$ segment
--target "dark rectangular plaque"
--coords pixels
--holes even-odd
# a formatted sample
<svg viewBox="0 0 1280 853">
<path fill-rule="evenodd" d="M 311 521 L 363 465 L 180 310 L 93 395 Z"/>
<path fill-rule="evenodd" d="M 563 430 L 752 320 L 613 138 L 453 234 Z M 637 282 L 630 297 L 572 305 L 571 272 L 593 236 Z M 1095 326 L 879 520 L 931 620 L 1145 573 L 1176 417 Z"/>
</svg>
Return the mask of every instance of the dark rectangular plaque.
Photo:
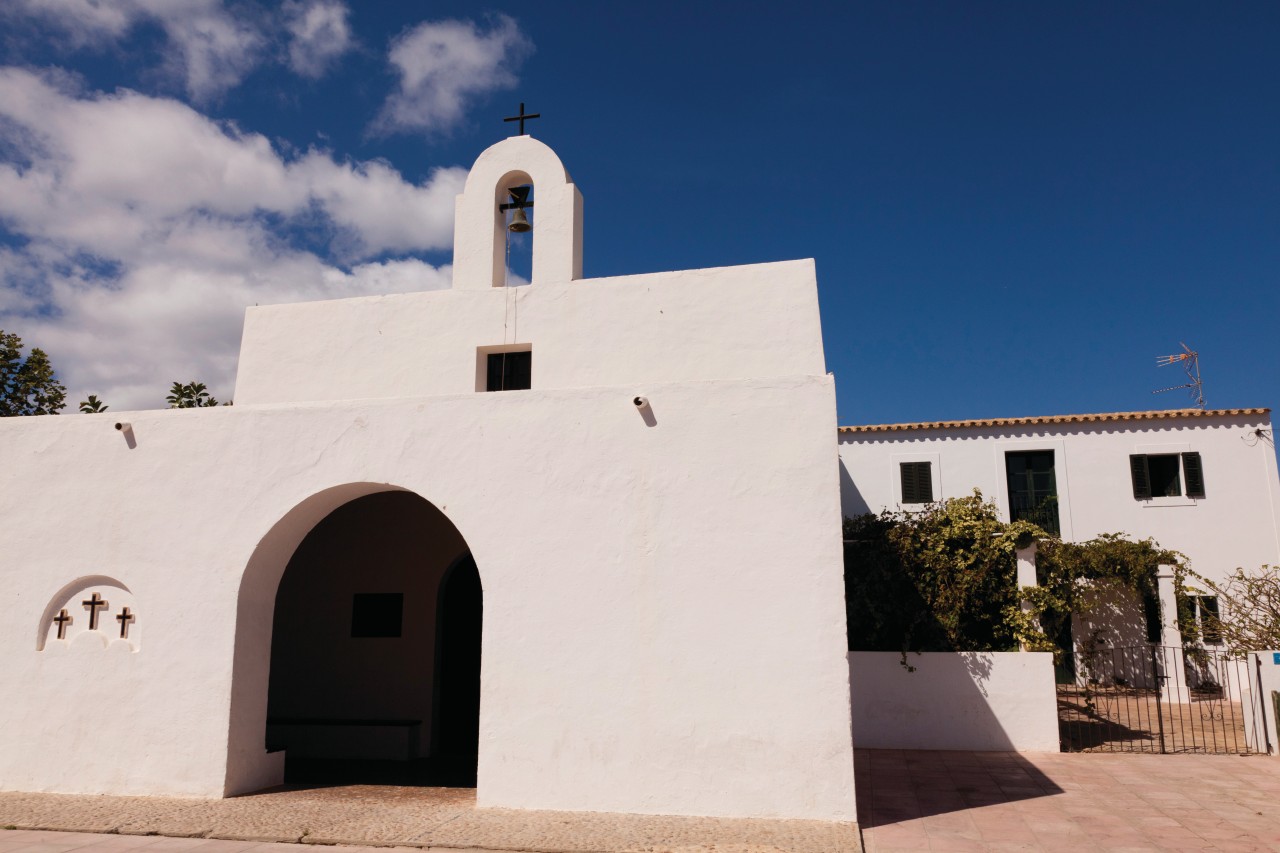
<svg viewBox="0 0 1280 853">
<path fill-rule="evenodd" d="M 403 593 L 355 593 L 353 599 L 351 637 L 356 638 L 399 638 L 402 634 Z"/>
</svg>

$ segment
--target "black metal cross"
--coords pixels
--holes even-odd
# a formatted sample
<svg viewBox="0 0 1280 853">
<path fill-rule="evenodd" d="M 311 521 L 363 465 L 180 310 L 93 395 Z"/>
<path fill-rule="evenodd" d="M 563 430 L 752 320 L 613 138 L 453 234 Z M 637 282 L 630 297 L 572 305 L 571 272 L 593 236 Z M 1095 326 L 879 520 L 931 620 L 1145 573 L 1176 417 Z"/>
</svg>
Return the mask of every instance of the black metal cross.
<svg viewBox="0 0 1280 853">
<path fill-rule="evenodd" d="M 108 602 L 102 599 L 100 595 L 94 592 L 89 600 L 82 601 L 82 605 L 88 610 L 90 615 L 89 630 L 96 630 L 98 619 L 98 610 L 108 607 Z"/>
<path fill-rule="evenodd" d="M 60 613 L 52 620 L 57 624 L 57 639 L 65 639 L 66 625 L 74 620 L 68 614 L 66 609 L 61 609 Z"/>
<path fill-rule="evenodd" d="M 120 624 L 120 638 L 127 638 L 129 624 L 137 618 L 131 611 L 129 607 L 125 606 L 119 614 L 115 617 Z"/>
<path fill-rule="evenodd" d="M 539 118 L 541 114 L 525 114 L 525 104 L 521 102 L 518 116 L 506 117 L 502 120 L 505 122 L 519 121 L 519 135 L 525 135 L 525 131 L 524 124 L 526 120 Z"/>
</svg>

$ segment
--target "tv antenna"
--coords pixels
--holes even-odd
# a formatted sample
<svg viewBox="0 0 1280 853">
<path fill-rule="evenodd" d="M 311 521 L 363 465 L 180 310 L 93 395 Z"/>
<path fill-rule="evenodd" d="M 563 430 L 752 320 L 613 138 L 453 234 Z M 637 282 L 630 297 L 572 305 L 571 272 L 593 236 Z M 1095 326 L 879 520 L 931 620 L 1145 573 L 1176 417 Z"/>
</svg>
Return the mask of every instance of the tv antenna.
<svg viewBox="0 0 1280 853">
<path fill-rule="evenodd" d="M 1206 406 L 1198 359 L 1198 352 L 1192 350 L 1184 343 L 1180 343 L 1184 352 L 1171 355 L 1157 357 L 1157 366 L 1162 367 L 1181 363 L 1189 381 L 1183 384 L 1156 390 L 1151 393 L 1155 394 L 1188 388 L 1197 408 L 1203 410 Z"/>
</svg>

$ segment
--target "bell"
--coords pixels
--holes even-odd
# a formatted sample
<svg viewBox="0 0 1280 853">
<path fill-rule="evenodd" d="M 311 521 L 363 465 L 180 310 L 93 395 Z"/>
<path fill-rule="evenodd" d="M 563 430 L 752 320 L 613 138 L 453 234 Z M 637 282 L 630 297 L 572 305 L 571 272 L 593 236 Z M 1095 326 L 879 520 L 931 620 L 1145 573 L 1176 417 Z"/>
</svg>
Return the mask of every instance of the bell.
<svg viewBox="0 0 1280 853">
<path fill-rule="evenodd" d="M 532 227 L 523 209 L 515 209 L 510 223 L 508 226 L 509 231 L 515 233 L 525 233 L 531 231 Z"/>
</svg>

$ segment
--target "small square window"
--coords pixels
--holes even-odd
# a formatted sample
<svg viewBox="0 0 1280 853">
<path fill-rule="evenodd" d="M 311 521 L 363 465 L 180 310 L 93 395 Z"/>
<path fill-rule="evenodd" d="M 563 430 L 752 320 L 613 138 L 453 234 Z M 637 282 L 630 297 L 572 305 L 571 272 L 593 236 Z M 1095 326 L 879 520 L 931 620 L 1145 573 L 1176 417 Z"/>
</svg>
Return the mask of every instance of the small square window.
<svg viewBox="0 0 1280 853">
<path fill-rule="evenodd" d="M 486 365 L 486 391 L 527 390 L 531 388 L 531 350 L 523 351 L 488 353 Z"/>
<path fill-rule="evenodd" d="M 930 503 L 934 500 L 932 484 L 931 467 L 931 462 L 926 461 L 900 463 L 901 491 L 901 503 L 906 504 L 919 504 Z"/>
<path fill-rule="evenodd" d="M 1156 498 L 1178 497 L 1184 495 L 1183 480 L 1185 476 L 1185 497 L 1200 499 L 1205 497 L 1204 475 L 1201 457 L 1198 452 L 1184 452 L 1180 454 L 1134 454 L 1130 456 L 1130 465 L 1134 499 L 1139 500 L 1149 500 Z"/>
<path fill-rule="evenodd" d="M 353 595 L 352 621 L 351 634 L 352 638 L 397 638 L 402 636 L 403 593 L 358 593 Z"/>
</svg>

